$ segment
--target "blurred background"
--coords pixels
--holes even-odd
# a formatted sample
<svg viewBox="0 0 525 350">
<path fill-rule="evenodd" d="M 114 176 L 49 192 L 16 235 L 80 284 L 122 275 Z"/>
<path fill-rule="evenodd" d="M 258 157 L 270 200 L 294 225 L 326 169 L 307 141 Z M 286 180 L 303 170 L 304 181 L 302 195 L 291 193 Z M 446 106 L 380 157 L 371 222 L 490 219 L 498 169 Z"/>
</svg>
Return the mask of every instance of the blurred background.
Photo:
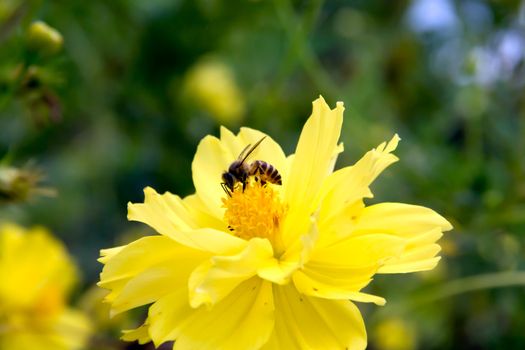
<svg viewBox="0 0 525 350">
<path fill-rule="evenodd" d="M 372 187 L 377 202 L 394 201 L 426 205 L 447 217 L 456 228 L 443 238 L 443 259 L 437 269 L 427 273 L 402 276 L 378 276 L 366 290 L 387 297 L 386 307 L 358 305 L 365 315 L 371 349 L 401 350 L 416 349 L 516 349 L 525 347 L 525 277 L 519 272 L 525 265 L 525 2 L 508 0 L 303 1 L 281 0 L 152 0 L 74 1 L 0 0 L 0 221 L 13 221 L 26 226 L 45 225 L 66 244 L 84 275 L 73 302 L 86 306 L 98 296 L 93 288 L 102 266 L 96 262 L 100 249 L 124 243 L 150 232 L 145 226 L 126 221 L 126 203 L 142 201 L 145 186 L 182 195 L 192 194 L 191 161 L 199 140 L 207 134 L 217 135 L 221 124 L 236 130 L 242 125 L 268 132 L 289 153 L 293 152 L 302 125 L 311 112 L 311 102 L 321 93 L 330 105 L 343 100 L 346 108 L 342 137 L 346 150 L 338 161 L 338 167 L 352 164 L 368 150 L 398 133 L 403 140 L 396 153 L 402 160 L 387 170 Z M 140 348 L 137 344 L 117 343 L 119 326 L 104 319 L 106 313 L 97 311 L 100 340 L 92 349 Z M 131 324 L 140 322 L 140 313 L 132 317 Z"/>
</svg>

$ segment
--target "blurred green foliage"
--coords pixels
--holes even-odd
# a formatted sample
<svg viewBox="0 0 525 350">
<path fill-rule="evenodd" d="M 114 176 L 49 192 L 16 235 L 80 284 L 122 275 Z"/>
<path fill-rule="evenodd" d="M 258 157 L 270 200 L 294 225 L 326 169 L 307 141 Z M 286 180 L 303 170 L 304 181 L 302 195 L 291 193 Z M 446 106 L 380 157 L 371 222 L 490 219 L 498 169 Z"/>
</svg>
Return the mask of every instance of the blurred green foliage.
<svg viewBox="0 0 525 350">
<path fill-rule="evenodd" d="M 37 197 L 0 207 L 0 219 L 47 226 L 67 243 L 83 269 L 87 286 L 96 281 L 100 266 L 95 262 L 99 251 L 141 233 L 141 226 L 126 222 L 126 201 L 141 201 L 145 185 L 183 195 L 192 193 L 191 161 L 198 142 L 205 134 L 218 134 L 219 120 L 234 129 L 243 124 L 267 132 L 291 153 L 303 124 L 310 112 L 310 103 L 321 93 L 331 105 L 343 100 L 347 109 L 342 137 L 346 150 L 337 165 L 348 165 L 397 131 L 403 140 L 396 153 L 402 160 L 386 172 L 373 187 L 377 201 L 395 201 L 422 204 L 440 212 L 453 222 L 455 230 L 444 238 L 444 259 L 436 271 L 399 278 L 380 275 L 369 289 L 387 297 L 389 304 L 382 309 L 362 304 L 370 330 L 401 326 L 396 323 L 382 324 L 392 316 L 412 320 L 408 334 L 418 334 L 411 344 L 423 349 L 480 349 L 521 348 L 525 347 L 525 289 L 521 286 L 494 288 L 490 286 L 520 284 L 511 273 L 479 285 L 463 277 L 524 269 L 525 179 L 525 6 L 518 1 L 448 0 L 383 1 L 199 0 L 156 0 L 70 1 L 4 0 L 0 2 L 0 155 L 4 167 L 24 168 L 31 161 L 45 175 L 44 186 L 56 189 L 56 197 Z M 211 57 L 221 65 L 220 79 L 211 79 L 196 92 L 189 73 Z M 55 39 L 31 35 L 31 23 L 40 19 L 59 32 L 64 40 L 58 47 Z M 213 102 L 216 95 L 242 105 L 230 113 Z M 370 349 L 385 345 L 370 336 Z M 225 89 L 212 87 L 221 84 L 236 92 L 223 96 Z M 457 285 L 447 285 L 458 278 Z"/>
</svg>

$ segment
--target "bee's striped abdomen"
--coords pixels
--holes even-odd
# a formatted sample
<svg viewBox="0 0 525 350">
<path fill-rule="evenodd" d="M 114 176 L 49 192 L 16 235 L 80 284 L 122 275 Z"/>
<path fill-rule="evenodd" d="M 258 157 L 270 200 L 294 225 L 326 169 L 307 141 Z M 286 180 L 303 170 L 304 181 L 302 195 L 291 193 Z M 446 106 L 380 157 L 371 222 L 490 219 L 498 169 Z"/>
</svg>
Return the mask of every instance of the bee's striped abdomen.
<svg viewBox="0 0 525 350">
<path fill-rule="evenodd" d="M 282 185 L 282 181 L 281 176 L 276 168 L 270 164 L 266 162 L 260 160 L 256 160 L 250 164 L 250 175 L 254 176 L 260 180 L 262 184 L 269 183 L 280 185 Z"/>
</svg>

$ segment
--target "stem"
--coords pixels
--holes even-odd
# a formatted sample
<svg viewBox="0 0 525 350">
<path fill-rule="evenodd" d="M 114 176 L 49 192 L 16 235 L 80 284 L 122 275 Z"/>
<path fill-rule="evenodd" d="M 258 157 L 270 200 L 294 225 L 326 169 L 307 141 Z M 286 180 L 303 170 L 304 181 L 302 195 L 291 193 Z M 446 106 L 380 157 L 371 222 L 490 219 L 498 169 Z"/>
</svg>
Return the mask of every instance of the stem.
<svg viewBox="0 0 525 350">
<path fill-rule="evenodd" d="M 397 311 L 407 311 L 411 309 L 443 299 L 466 293 L 487 289 L 525 285 L 525 272 L 517 271 L 510 271 L 508 272 L 501 272 L 484 274 L 457 279 L 446 283 L 439 286 L 417 292 L 414 296 L 407 298 L 408 301 L 394 302 L 388 308 L 391 312 L 393 308 Z"/>
<path fill-rule="evenodd" d="M 280 74 L 281 79 L 293 66 L 293 58 L 297 58 L 300 63 L 307 74 L 317 86 L 318 89 L 328 95 L 337 95 L 337 90 L 328 74 L 327 74 L 310 46 L 308 42 L 308 34 L 313 26 L 322 6 L 322 0 L 318 0 L 309 6 L 308 12 L 305 14 L 302 23 L 294 13 L 293 8 L 289 0 L 275 0 L 274 3 L 278 17 L 283 27 L 290 42 L 290 48 L 286 55 Z"/>
<path fill-rule="evenodd" d="M 27 0 L 18 6 L 13 12 L 9 18 L 0 26 L 0 43 L 8 38 L 11 33 L 27 12 L 28 12 L 29 4 Z"/>
</svg>

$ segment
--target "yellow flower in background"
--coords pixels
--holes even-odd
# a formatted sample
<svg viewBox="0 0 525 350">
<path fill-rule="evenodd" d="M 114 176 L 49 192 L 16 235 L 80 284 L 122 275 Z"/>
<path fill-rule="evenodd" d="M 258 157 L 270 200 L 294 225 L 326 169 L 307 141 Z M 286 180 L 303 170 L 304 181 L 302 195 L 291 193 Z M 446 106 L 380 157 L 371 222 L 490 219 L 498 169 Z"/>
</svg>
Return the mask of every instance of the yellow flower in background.
<svg viewBox="0 0 525 350">
<path fill-rule="evenodd" d="M 245 110 L 245 106 L 241 92 L 238 87 L 232 69 L 218 58 L 204 58 L 195 64 L 188 72 L 185 78 L 183 89 L 186 97 L 191 100 L 217 120 L 218 124 L 223 124 L 230 125 L 238 123 L 243 117 Z"/>
<path fill-rule="evenodd" d="M 124 333 L 125 340 L 153 341 L 156 346 L 176 339 L 173 349 L 365 349 L 367 340 L 363 319 L 353 301 L 385 304 L 385 299 L 361 291 L 377 273 L 402 273 L 428 270 L 437 266 L 440 247 L 435 243 L 451 225 L 442 217 L 429 208 L 399 203 L 385 203 L 366 206 L 362 200 L 373 196 L 368 186 L 388 166 L 398 160 L 393 154 L 399 139 L 397 135 L 367 153 L 355 165 L 333 171 L 337 155 L 344 149 L 339 141 L 344 109 L 342 102 L 332 110 L 321 97 L 313 102 L 313 112 L 303 129 L 294 155 L 286 156 L 278 144 L 260 131 L 244 128 L 236 135 L 222 127 L 220 139 L 208 135 L 199 144 L 192 166 L 195 194 L 182 198 L 170 193 L 159 194 L 151 188 L 145 188 L 145 203 L 128 204 L 128 219 L 145 223 L 155 229 L 160 235 L 145 237 L 127 245 L 101 251 L 104 265 L 99 285 L 112 291 L 106 298 L 114 315 L 145 304 L 152 304 L 142 327 Z M 232 191 L 224 183 L 223 173 L 248 145 L 254 145 L 264 137 L 245 163 L 254 165 L 256 159 L 266 162 L 263 173 L 248 177 L 244 184 L 234 180 Z M 277 177 L 272 168 L 280 173 L 282 185 L 274 181 Z"/>
<path fill-rule="evenodd" d="M 414 328 L 403 320 L 399 318 L 389 318 L 381 321 L 374 330 L 373 334 L 375 342 L 374 345 L 380 350 L 411 350 L 416 349 L 417 340 Z"/>
<path fill-rule="evenodd" d="M 86 343 L 90 330 L 90 324 L 83 314 L 66 306 L 67 298 L 76 280 L 76 270 L 63 245 L 55 239 L 43 228 L 26 229 L 12 224 L 1 224 L 0 229 L 0 349 L 19 350 L 67 350 L 82 349 Z"/>
</svg>

